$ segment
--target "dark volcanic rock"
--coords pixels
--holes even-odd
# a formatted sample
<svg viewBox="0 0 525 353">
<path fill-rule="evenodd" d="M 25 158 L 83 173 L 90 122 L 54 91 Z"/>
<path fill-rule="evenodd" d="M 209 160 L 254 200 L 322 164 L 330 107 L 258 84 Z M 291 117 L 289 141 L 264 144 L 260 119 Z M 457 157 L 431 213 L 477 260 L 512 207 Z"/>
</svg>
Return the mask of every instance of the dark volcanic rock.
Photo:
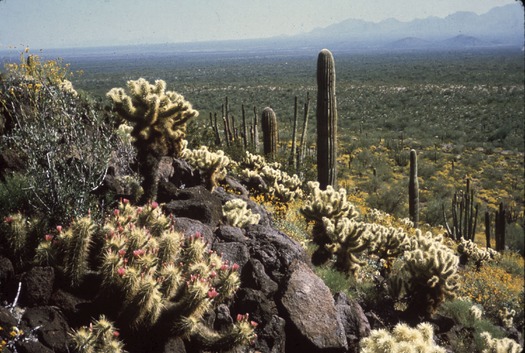
<svg viewBox="0 0 525 353">
<path fill-rule="evenodd" d="M 348 348 L 343 325 L 338 315 L 333 298 L 328 288 L 324 283 L 305 263 L 296 261 L 293 265 L 291 275 L 287 283 L 281 302 L 289 320 L 287 330 L 287 351 L 300 352 L 345 352 Z"/>
<path fill-rule="evenodd" d="M 245 242 L 247 238 L 244 234 L 243 230 L 237 227 L 235 227 L 227 225 L 220 225 L 215 234 L 219 239 L 220 240 L 228 242 Z"/>
<path fill-rule="evenodd" d="M 196 187 L 174 190 L 168 195 L 159 192 L 158 198 L 159 202 L 168 202 L 164 207 L 164 211 L 177 217 L 185 217 L 201 221 L 201 222 L 214 228 L 218 225 L 222 217 L 222 206 L 221 202 L 217 197 L 202 186 L 196 186 Z M 164 185 L 163 193 L 166 193 Z"/>
<path fill-rule="evenodd" d="M 214 240 L 213 232 L 210 227 L 200 222 L 193 219 L 183 217 L 175 218 L 174 229 L 182 233 L 186 236 L 191 236 L 199 233 L 209 245 L 210 247 Z"/>
<path fill-rule="evenodd" d="M 359 352 L 359 341 L 370 334 L 371 328 L 367 318 L 361 306 L 354 300 L 349 298 L 343 293 L 338 293 L 334 296 L 337 313 L 340 318 L 346 333 L 346 336 L 349 348 L 349 352 Z"/>
<path fill-rule="evenodd" d="M 36 331 L 39 341 L 56 353 L 67 353 L 68 335 L 70 328 L 63 315 L 58 310 L 53 307 L 47 306 L 41 306 L 27 309 L 22 317 L 22 321 L 30 328 Z"/>
<path fill-rule="evenodd" d="M 29 307 L 41 305 L 47 305 L 52 294 L 55 280 L 55 273 L 53 267 L 35 267 L 23 274 L 21 279 L 22 285 L 20 296 L 20 304 Z"/>
<path fill-rule="evenodd" d="M 16 348 L 17 346 L 17 352 L 20 353 L 54 353 L 54 351 L 41 343 L 36 341 L 22 341 L 21 343 L 17 343 Z"/>
<path fill-rule="evenodd" d="M 236 262 L 240 267 L 241 272 L 243 267 L 250 259 L 250 254 L 248 249 L 246 245 L 238 242 L 231 242 L 227 243 L 213 243 L 212 249 L 216 251 L 225 260 L 229 261 L 230 265 Z"/>
<path fill-rule="evenodd" d="M 265 271 L 276 283 L 281 283 L 282 279 L 288 276 L 292 262 L 297 260 L 302 262 L 309 263 L 309 259 L 301 245 L 280 232 L 268 226 L 256 225 L 247 227 L 246 234 L 251 240 L 249 247 L 251 257 L 257 259 L 264 265 Z"/>
</svg>

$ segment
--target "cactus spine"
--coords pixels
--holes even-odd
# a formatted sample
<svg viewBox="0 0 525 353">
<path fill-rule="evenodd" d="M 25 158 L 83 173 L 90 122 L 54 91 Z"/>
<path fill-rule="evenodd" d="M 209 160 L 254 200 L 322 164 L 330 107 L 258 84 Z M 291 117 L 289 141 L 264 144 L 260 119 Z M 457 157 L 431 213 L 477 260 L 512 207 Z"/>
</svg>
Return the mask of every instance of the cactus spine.
<svg viewBox="0 0 525 353">
<path fill-rule="evenodd" d="M 277 122 L 276 115 L 272 108 L 266 107 L 262 113 L 263 144 L 264 153 L 270 160 L 274 161 L 277 156 L 277 142 L 278 138 L 277 131 Z"/>
<path fill-rule="evenodd" d="M 336 79 L 334 59 L 332 54 L 328 49 L 324 49 L 318 54 L 317 69 L 317 83 L 318 87 L 317 106 L 317 163 L 318 179 L 321 189 L 325 190 L 328 185 L 335 187 L 337 186 L 336 180 L 337 136 L 337 116 L 336 93 Z"/>
<path fill-rule="evenodd" d="M 410 152 L 410 168 L 409 191 L 409 212 L 411 221 L 414 223 L 414 228 L 418 228 L 419 218 L 419 187 L 417 171 L 417 153 L 413 148 Z"/>
</svg>

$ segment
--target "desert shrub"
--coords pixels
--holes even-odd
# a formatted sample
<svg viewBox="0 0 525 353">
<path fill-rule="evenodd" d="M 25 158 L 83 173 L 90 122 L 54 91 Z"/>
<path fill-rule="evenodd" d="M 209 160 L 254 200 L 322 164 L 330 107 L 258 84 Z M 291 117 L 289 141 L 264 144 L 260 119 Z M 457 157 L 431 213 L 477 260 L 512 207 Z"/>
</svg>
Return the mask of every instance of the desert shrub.
<svg viewBox="0 0 525 353">
<path fill-rule="evenodd" d="M 523 257 L 525 254 L 525 235 L 524 230 L 520 224 L 516 223 L 512 223 L 507 225 L 506 229 L 505 244 L 510 250 L 519 252 Z"/>
<path fill-rule="evenodd" d="M 30 208 L 29 199 L 26 191 L 29 186 L 28 177 L 19 173 L 14 173 L 5 176 L 5 181 L 0 183 L 0 219 L 2 219 L 9 214 L 17 211 L 18 210 L 26 210 Z"/>
<path fill-rule="evenodd" d="M 494 263 L 490 263 L 480 268 L 477 272 L 474 268 L 468 266 L 460 272 L 460 280 L 461 286 L 458 291 L 458 295 L 468 298 L 474 303 L 482 305 L 486 313 L 487 318 L 494 322 L 498 322 L 499 318 L 499 311 L 505 308 L 509 310 L 515 310 L 517 314 L 514 321 L 517 327 L 523 326 L 524 282 L 523 276 L 518 276 L 510 274 L 503 268 Z"/>
<path fill-rule="evenodd" d="M 3 116 L 11 125 L 1 140 L 2 148 L 10 148 L 16 151 L 26 160 L 27 194 L 32 211 L 43 215 L 53 222 L 69 220 L 78 215 L 87 213 L 93 206 L 96 200 L 92 193 L 100 186 L 108 168 L 108 163 L 114 139 L 111 126 L 106 122 L 103 115 L 79 96 L 72 88 L 69 82 L 54 70 L 48 71 L 45 64 L 28 60 L 32 63 L 8 67 L 7 75 L 0 83 L 0 109 Z"/>
</svg>

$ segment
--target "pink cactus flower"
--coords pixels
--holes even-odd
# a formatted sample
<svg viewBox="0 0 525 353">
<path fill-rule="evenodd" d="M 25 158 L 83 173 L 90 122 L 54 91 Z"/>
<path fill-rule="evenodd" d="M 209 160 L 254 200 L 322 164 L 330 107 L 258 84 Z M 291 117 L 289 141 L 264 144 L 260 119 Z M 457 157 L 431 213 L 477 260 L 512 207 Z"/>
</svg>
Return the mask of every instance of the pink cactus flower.
<svg viewBox="0 0 525 353">
<path fill-rule="evenodd" d="M 123 276 L 126 272 L 126 269 L 122 267 L 121 267 L 117 269 L 117 273 L 119 276 Z"/>
<path fill-rule="evenodd" d="M 118 217 L 120 213 L 119 209 L 115 209 L 113 212 L 113 214 L 117 217 Z"/>
<path fill-rule="evenodd" d="M 220 294 L 214 289 L 216 288 L 212 288 L 208 293 L 208 298 L 211 299 L 212 299 L 218 296 Z"/>
<path fill-rule="evenodd" d="M 54 236 L 49 234 L 46 234 L 45 236 L 45 240 L 49 242 L 53 240 Z"/>
<path fill-rule="evenodd" d="M 59 225 L 57 227 L 56 225 L 56 229 L 60 234 L 62 231 L 62 227 L 63 226 Z"/>
<path fill-rule="evenodd" d="M 158 208 L 159 204 L 157 202 L 153 201 L 151 204 L 151 205 L 152 210 L 156 210 L 154 209 Z"/>
<path fill-rule="evenodd" d="M 233 271 L 237 271 L 238 270 L 240 266 L 236 263 L 234 263 L 231 268 L 232 268 Z"/>
</svg>

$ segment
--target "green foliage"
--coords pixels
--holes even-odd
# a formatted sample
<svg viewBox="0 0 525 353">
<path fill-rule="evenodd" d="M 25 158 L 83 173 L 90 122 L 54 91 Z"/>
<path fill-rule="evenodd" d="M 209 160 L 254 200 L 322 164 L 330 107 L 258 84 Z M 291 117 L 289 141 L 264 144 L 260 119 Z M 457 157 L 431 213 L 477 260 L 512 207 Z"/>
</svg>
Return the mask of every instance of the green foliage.
<svg viewBox="0 0 525 353">
<path fill-rule="evenodd" d="M 4 217 L 11 213 L 23 210 L 31 210 L 27 191 L 29 187 L 28 177 L 19 173 L 6 174 L 5 181 L 0 183 L 0 217 Z"/>
<path fill-rule="evenodd" d="M 247 208 L 247 203 L 241 199 L 233 199 L 226 202 L 223 206 L 223 214 L 227 221 L 227 223 L 235 227 L 243 228 L 249 225 L 258 224 L 260 219 L 260 215 L 252 212 L 251 210 Z"/>
<path fill-rule="evenodd" d="M 434 334 L 432 325 L 424 321 L 415 328 L 412 328 L 405 324 L 399 324 L 395 326 L 391 333 L 383 329 L 373 330 L 369 336 L 361 340 L 360 345 L 360 353 L 386 353 L 395 352 L 418 353 L 446 353 L 445 349 L 435 344 L 433 335 Z"/>
<path fill-rule="evenodd" d="M 55 75 L 56 71 L 45 71 L 45 64 L 30 64 L 33 69 L 29 70 L 29 75 L 22 70 L 11 70 L 0 82 L 0 113 L 7 125 L 1 144 L 2 149 L 11 149 L 25 160 L 24 166 L 27 199 L 31 207 L 30 212 L 39 214 L 49 219 L 51 223 L 58 223 L 88 212 L 97 201 L 93 193 L 100 185 L 107 171 L 110 153 L 115 143 L 110 125 L 106 123 L 103 114 L 73 91 L 62 86 L 63 80 L 50 75 Z"/>
</svg>

